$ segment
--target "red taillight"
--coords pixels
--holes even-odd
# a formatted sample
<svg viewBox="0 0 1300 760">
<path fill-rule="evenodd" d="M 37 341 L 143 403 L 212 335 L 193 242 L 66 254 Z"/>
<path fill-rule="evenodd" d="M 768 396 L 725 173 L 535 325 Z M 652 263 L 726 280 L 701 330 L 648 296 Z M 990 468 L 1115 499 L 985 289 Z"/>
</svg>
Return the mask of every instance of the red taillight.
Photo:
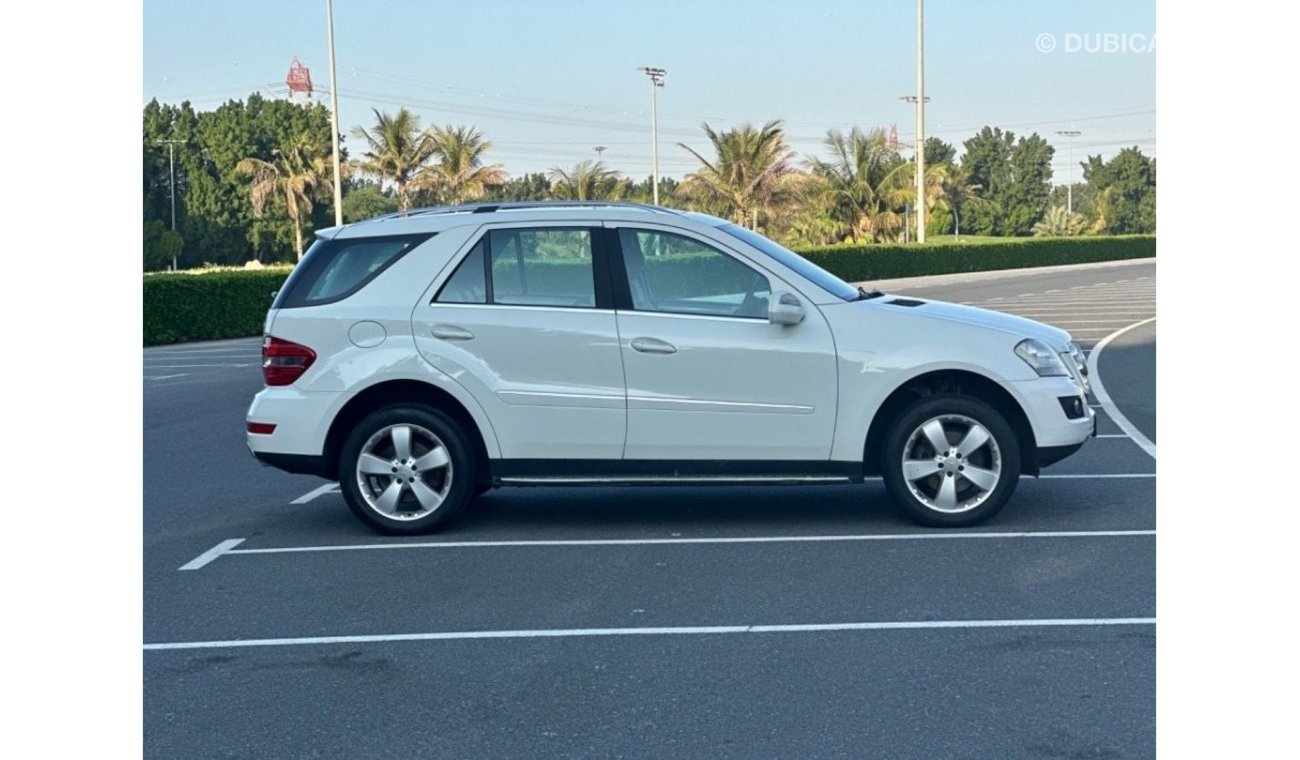
<svg viewBox="0 0 1300 760">
<path fill-rule="evenodd" d="M 265 336 L 262 348 L 264 381 L 269 386 L 282 386 L 292 384 L 309 368 L 316 358 L 315 352 L 304 346 L 271 336 Z"/>
<path fill-rule="evenodd" d="M 248 433 L 269 435 L 273 433 L 276 428 L 276 424 L 271 423 L 251 422 L 247 422 L 247 429 Z"/>
</svg>

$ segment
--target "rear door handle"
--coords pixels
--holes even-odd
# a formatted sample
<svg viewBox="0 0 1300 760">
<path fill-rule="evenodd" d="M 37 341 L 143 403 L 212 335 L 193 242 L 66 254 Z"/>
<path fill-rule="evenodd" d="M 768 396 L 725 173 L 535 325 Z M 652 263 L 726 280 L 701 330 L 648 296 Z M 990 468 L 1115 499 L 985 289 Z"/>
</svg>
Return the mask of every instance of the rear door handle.
<svg viewBox="0 0 1300 760">
<path fill-rule="evenodd" d="M 475 337 L 473 333 L 466 329 L 453 325 L 439 324 L 433 326 L 431 332 L 434 337 L 445 340 L 471 340 Z"/>
<path fill-rule="evenodd" d="M 639 352 L 645 353 L 668 354 L 676 353 L 676 347 L 669 343 L 660 339 L 645 337 L 640 337 L 632 340 L 630 344 L 633 349 Z"/>
</svg>

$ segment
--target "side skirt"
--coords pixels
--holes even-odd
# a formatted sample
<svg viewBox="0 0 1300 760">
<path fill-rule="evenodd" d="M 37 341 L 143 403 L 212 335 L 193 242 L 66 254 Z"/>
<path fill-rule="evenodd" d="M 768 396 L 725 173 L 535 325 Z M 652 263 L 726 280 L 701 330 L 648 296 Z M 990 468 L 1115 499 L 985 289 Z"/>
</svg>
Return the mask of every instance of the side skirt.
<svg viewBox="0 0 1300 760">
<path fill-rule="evenodd" d="M 587 460 L 504 459 L 492 461 L 492 483 L 499 486 L 646 485 L 838 484 L 863 482 L 863 468 L 861 462 L 798 461 Z"/>
</svg>

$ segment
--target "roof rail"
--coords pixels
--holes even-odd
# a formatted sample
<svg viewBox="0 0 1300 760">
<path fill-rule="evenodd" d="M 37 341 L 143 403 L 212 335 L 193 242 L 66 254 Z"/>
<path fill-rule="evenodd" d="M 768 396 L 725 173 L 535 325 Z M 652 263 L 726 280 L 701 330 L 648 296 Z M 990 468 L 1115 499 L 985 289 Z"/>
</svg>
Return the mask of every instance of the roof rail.
<svg viewBox="0 0 1300 760">
<path fill-rule="evenodd" d="M 546 201 L 505 201 L 445 206 L 424 207 L 395 212 L 363 220 L 364 223 L 417 216 L 463 213 L 491 213 L 501 210 L 511 210 L 545 208 L 623 208 L 638 209 L 660 213 L 681 214 L 678 210 L 647 204 L 622 201 L 592 200 L 548 200 Z"/>
</svg>

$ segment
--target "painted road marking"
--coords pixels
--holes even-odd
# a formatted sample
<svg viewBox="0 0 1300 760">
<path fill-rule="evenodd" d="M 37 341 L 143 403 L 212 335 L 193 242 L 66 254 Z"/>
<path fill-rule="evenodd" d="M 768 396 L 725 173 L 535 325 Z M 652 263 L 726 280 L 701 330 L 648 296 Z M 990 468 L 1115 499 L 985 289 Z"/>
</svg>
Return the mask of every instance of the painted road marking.
<svg viewBox="0 0 1300 760">
<path fill-rule="evenodd" d="M 1107 393 L 1101 379 L 1098 368 L 1099 357 L 1106 346 L 1129 331 L 1155 321 L 1155 316 L 1150 319 L 1140 321 L 1114 332 L 1099 342 L 1087 359 L 1089 374 L 1092 381 L 1092 391 L 1102 407 L 1117 425 L 1147 453 L 1154 459 L 1156 458 L 1156 445 L 1123 415 Z"/>
<path fill-rule="evenodd" d="M 156 376 L 144 376 L 144 380 L 165 380 L 188 376 L 189 373 L 178 373 L 176 374 L 172 374 Z"/>
<path fill-rule="evenodd" d="M 340 490 L 338 483 L 327 483 L 291 501 L 290 504 L 305 504 L 319 497 L 330 493 L 339 492 Z"/>
<path fill-rule="evenodd" d="M 179 568 L 179 570 L 197 570 L 205 566 L 223 554 L 227 553 L 234 547 L 246 540 L 242 538 L 236 538 L 223 541 Z"/>
<path fill-rule="evenodd" d="M 1082 478 L 1155 478 L 1157 473 L 1121 473 L 1117 474 L 1103 473 L 1079 473 L 1077 474 L 1057 474 L 1037 475 L 1038 479 L 1063 478 L 1077 479 Z M 325 485 L 311 490 L 291 501 L 290 504 L 304 504 L 330 494 L 338 494 L 339 490 L 338 483 L 325 483 Z M 1097 435 L 1097 438 L 1128 438 L 1128 435 L 1119 433 Z M 868 475 L 862 480 L 869 483 L 882 481 L 880 475 Z M 238 550 L 233 553 L 249 553 L 254 550 Z M 1092 409 L 1101 409 L 1098 404 L 1088 404 Z M 551 487 L 566 487 L 561 484 Z"/>
<path fill-rule="evenodd" d="M 149 365 L 148 369 L 169 369 L 192 368 L 242 368 L 256 366 L 251 363 L 239 363 L 237 364 L 187 364 L 165 365 Z"/>
<path fill-rule="evenodd" d="M 1155 617 L 1132 617 L 1128 618 L 1076 618 L 985 620 L 897 621 L 798 624 L 566 629 L 460 631 L 395 634 L 331 636 L 152 643 L 143 644 L 144 651 L 155 651 L 286 646 L 492 639 L 516 639 L 667 635 L 707 635 L 899 630 L 1128 626 L 1153 626 L 1157 622 Z"/>
<path fill-rule="evenodd" d="M 223 554 L 234 555 L 279 554 L 416 549 L 471 549 L 494 548 L 684 545 L 802 543 L 940 540 L 1005 540 L 1031 538 L 1083 538 L 1148 537 L 1156 535 L 1156 530 L 1121 530 L 1108 531 L 981 532 L 946 531 L 921 533 L 790 536 L 764 536 L 618 539 L 559 539 L 476 541 L 400 542 L 376 544 L 355 544 L 259 548 L 225 550 Z"/>
</svg>

